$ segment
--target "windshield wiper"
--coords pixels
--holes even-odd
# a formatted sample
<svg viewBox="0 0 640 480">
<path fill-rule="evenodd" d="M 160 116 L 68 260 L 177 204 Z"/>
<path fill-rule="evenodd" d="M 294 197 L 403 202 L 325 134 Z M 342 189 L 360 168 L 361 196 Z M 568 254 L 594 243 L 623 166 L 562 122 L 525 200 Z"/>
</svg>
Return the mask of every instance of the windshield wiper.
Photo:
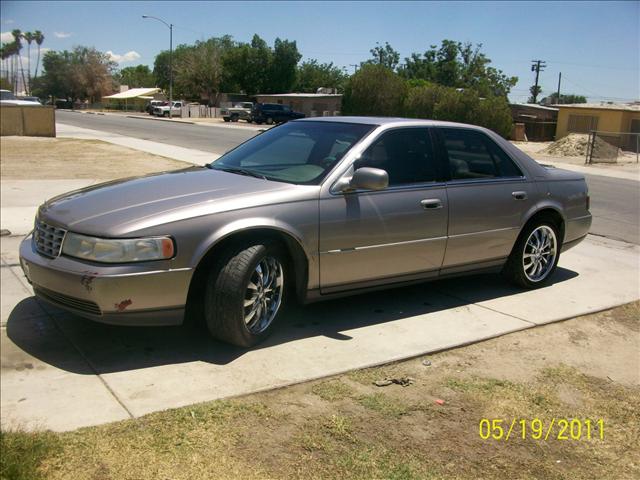
<svg viewBox="0 0 640 480">
<path fill-rule="evenodd" d="M 228 166 L 220 167 L 208 166 L 208 168 L 214 169 L 237 174 L 255 177 L 255 178 L 259 178 L 264 180 L 268 180 L 267 177 L 254 171 L 238 167 L 226 167 Z"/>
</svg>

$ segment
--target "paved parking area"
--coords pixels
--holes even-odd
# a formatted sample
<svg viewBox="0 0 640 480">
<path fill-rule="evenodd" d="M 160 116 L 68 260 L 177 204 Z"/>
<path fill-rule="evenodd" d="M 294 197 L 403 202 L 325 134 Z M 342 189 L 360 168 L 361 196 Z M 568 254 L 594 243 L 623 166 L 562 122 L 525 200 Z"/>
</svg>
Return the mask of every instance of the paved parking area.
<svg viewBox="0 0 640 480">
<path fill-rule="evenodd" d="M 18 237 L 1 237 L 2 260 L 1 397 L 2 427 L 14 425 L 65 430 L 143 415 L 154 411 L 259 391 L 441 350 L 626 303 L 640 297 L 640 247 L 592 236 L 562 256 L 554 284 L 544 289 L 523 292 L 509 286 L 496 274 L 434 282 L 290 309 L 275 334 L 262 346 L 248 352 L 210 340 L 201 332 L 187 327 L 155 328 L 114 327 L 86 321 L 36 301 L 18 266 L 17 251 Z"/>
</svg>

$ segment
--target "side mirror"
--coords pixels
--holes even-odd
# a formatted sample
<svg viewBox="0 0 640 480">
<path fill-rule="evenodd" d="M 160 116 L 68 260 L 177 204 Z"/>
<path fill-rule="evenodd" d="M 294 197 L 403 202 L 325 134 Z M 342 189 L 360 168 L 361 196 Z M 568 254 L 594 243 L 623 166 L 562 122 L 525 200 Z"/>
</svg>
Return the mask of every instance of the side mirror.
<svg viewBox="0 0 640 480">
<path fill-rule="evenodd" d="M 382 190 L 388 187 L 388 175 L 385 170 L 368 167 L 363 167 L 356 170 L 350 180 L 342 182 L 337 186 L 341 191 L 364 190 Z"/>
</svg>

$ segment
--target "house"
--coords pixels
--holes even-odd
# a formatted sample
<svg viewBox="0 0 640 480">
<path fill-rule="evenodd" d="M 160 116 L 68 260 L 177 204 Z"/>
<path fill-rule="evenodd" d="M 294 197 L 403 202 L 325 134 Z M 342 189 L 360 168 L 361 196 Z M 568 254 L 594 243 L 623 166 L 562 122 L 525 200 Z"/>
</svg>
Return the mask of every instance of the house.
<svg viewBox="0 0 640 480">
<path fill-rule="evenodd" d="M 340 115 L 342 99 L 342 94 L 314 93 L 287 93 L 283 94 L 256 94 L 257 103 L 265 103 L 280 104 L 289 106 L 292 110 L 303 113 L 308 117 L 325 116 L 333 116 Z"/>
<path fill-rule="evenodd" d="M 524 124 L 524 128 L 527 140 L 532 141 L 549 141 L 553 140 L 556 133 L 556 126 L 558 114 L 558 108 L 548 107 L 535 104 L 509 104 L 514 124 Z"/>
<path fill-rule="evenodd" d="M 618 145 L 623 148 L 627 147 L 631 150 L 635 150 L 637 144 L 636 135 L 624 135 L 630 133 L 640 134 L 640 103 L 618 104 L 610 102 L 596 104 L 579 104 L 555 105 L 559 109 L 556 133 L 557 140 L 571 133 L 587 133 L 594 131 L 612 133 L 620 140 Z"/>
</svg>

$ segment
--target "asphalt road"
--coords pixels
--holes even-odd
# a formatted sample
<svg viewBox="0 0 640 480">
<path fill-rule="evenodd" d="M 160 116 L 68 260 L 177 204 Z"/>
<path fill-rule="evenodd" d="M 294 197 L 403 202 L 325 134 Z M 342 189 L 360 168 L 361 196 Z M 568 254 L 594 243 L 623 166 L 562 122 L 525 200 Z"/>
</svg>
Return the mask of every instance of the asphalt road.
<svg viewBox="0 0 640 480">
<path fill-rule="evenodd" d="M 640 245 L 640 183 L 635 181 L 595 175 L 586 175 L 591 201 L 591 211 L 593 218 L 591 233 Z"/>
<path fill-rule="evenodd" d="M 56 111 L 57 120 L 64 123 L 81 127 L 111 132 L 142 139 L 221 154 L 255 135 L 256 131 L 251 129 L 205 126 L 139 119 L 107 115 L 102 116 Z M 594 217 L 591 233 L 640 245 L 640 183 L 630 180 L 626 180 L 596 175 L 586 175 L 591 197 L 591 211 Z"/>
<path fill-rule="evenodd" d="M 151 141 L 222 154 L 258 133 L 255 129 L 238 127 L 238 128 L 203 126 L 176 122 L 156 121 L 145 118 L 129 118 L 124 116 L 108 115 L 92 115 L 62 111 L 56 111 L 56 120 L 63 123 L 84 128 L 104 131 Z"/>
</svg>

